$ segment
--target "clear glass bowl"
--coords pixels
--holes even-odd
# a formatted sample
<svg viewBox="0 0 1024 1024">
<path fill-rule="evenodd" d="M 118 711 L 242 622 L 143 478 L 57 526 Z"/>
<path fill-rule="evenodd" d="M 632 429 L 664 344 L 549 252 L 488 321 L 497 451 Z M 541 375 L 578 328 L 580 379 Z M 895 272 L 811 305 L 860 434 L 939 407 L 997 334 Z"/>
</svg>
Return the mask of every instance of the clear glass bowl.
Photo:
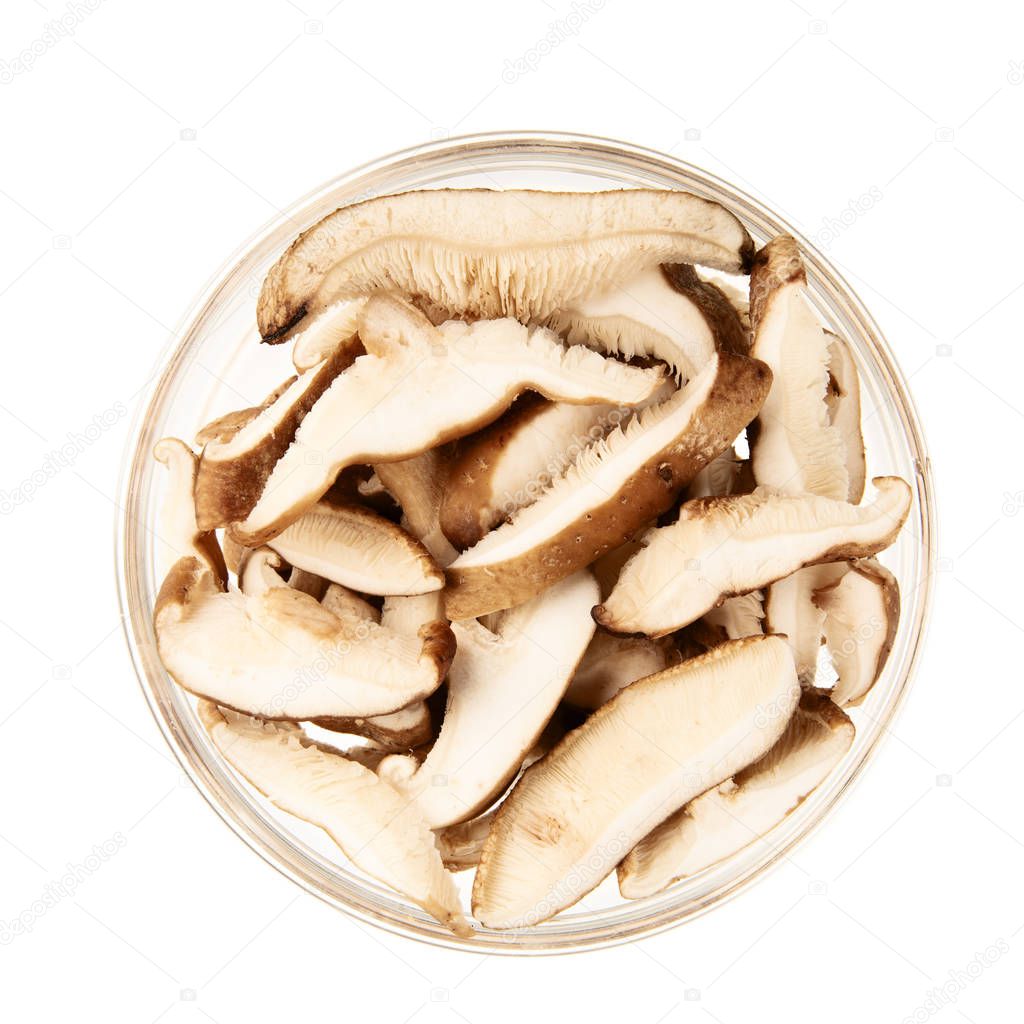
<svg viewBox="0 0 1024 1024">
<path fill-rule="evenodd" d="M 518 133 L 467 137 L 409 149 L 341 175 L 301 201 L 243 246 L 195 303 L 158 364 L 153 387 L 132 431 L 123 472 L 117 555 L 120 596 L 128 645 L 145 695 L 158 724 L 185 771 L 225 822 L 260 855 L 305 889 L 351 915 L 394 932 L 454 948 L 501 953 L 563 952 L 616 944 L 681 923 L 739 892 L 774 866 L 828 816 L 871 757 L 906 692 L 921 646 L 931 597 L 934 562 L 934 507 L 929 465 L 918 419 L 905 381 L 871 317 L 835 268 L 785 221 L 736 188 L 695 167 L 659 153 L 603 139 L 566 134 Z M 910 481 L 916 498 L 908 525 L 883 559 L 899 579 L 903 600 L 902 619 L 885 672 L 863 707 L 854 711 L 858 733 L 851 751 L 834 773 L 767 838 L 652 899 L 622 901 L 612 877 L 580 904 L 532 930 L 507 934 L 480 929 L 472 940 L 457 939 L 411 903 L 354 869 L 321 832 L 277 810 L 231 772 L 211 745 L 196 716 L 192 699 L 169 679 L 158 658 L 151 621 L 154 598 L 169 559 L 158 538 L 164 472 L 150 456 L 155 442 L 168 434 L 190 439 L 204 422 L 226 410 L 256 402 L 291 370 L 286 346 L 260 346 L 254 321 L 256 296 L 267 269 L 296 234 L 336 208 L 374 195 L 444 186 L 583 190 L 629 187 L 683 188 L 721 202 L 742 219 L 758 244 L 781 231 L 797 235 L 805 255 L 811 299 L 822 321 L 850 342 L 860 371 L 869 475 L 896 474 Z M 470 873 L 458 876 L 467 902 Z"/>
</svg>

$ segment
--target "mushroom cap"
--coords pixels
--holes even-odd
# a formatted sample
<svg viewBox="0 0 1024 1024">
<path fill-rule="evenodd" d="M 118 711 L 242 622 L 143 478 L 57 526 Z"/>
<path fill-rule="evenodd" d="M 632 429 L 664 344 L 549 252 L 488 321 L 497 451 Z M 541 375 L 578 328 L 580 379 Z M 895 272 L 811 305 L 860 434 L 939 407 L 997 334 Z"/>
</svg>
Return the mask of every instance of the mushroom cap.
<svg viewBox="0 0 1024 1024">
<path fill-rule="evenodd" d="M 538 923 L 574 903 L 599 883 L 652 827 L 700 793 L 720 783 L 760 757 L 780 738 L 800 695 L 788 646 L 777 637 L 756 637 L 723 644 L 708 653 L 631 684 L 606 703 L 526 773 L 500 808 L 485 845 L 473 889 L 473 916 L 491 928 L 521 927 Z"/>
<path fill-rule="evenodd" d="M 682 505 L 677 523 L 647 532 L 643 548 L 624 567 L 609 598 L 593 612 L 598 623 L 613 632 L 660 636 L 689 624 L 726 598 L 759 589 L 808 565 L 871 556 L 891 544 L 908 516 L 912 499 L 909 484 L 897 477 L 877 477 L 873 482 L 877 492 L 874 502 L 859 506 L 814 495 L 784 495 L 762 487 L 747 495 L 695 499 Z"/>
<path fill-rule="evenodd" d="M 756 412 L 770 384 L 770 371 L 757 361 L 724 353 L 715 355 L 699 375 L 667 401 L 648 408 L 583 453 L 572 466 L 543 496 L 461 555 L 447 570 L 446 611 L 452 619 L 479 615 L 518 603 L 629 540 L 638 528 L 672 506 L 681 490 L 700 469 L 726 448 Z"/>
<path fill-rule="evenodd" d="M 682 191 L 642 189 L 587 193 L 439 189 L 376 197 L 334 212 L 300 235 L 272 268 L 264 282 L 257 306 L 257 322 L 264 341 L 281 340 L 303 317 L 335 301 L 387 290 L 420 297 L 448 311 L 449 316 L 504 317 L 539 321 L 567 303 L 628 278 L 645 267 L 667 262 L 701 263 L 731 271 L 741 270 L 753 251 L 752 240 L 737 218 L 718 204 Z"/>
</svg>

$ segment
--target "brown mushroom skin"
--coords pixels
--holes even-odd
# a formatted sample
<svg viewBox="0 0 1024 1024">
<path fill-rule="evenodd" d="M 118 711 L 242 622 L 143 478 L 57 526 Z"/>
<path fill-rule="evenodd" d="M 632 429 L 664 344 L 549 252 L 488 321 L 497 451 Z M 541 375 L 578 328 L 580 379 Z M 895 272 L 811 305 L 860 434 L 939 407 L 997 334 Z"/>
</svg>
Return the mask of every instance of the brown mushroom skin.
<svg viewBox="0 0 1024 1024">
<path fill-rule="evenodd" d="M 527 428 L 550 403 L 538 393 L 529 391 L 521 394 L 503 416 L 469 438 L 458 447 L 450 466 L 448 480 L 440 510 L 440 525 L 443 533 L 456 548 L 463 550 L 474 545 L 490 530 L 499 525 L 503 517 L 502 510 L 494 506 L 491 479 L 493 465 L 482 458 L 483 453 L 499 454 L 520 431 Z"/>
<path fill-rule="evenodd" d="M 255 447 L 233 459 L 221 460 L 200 456 L 195 488 L 196 517 L 201 529 L 212 529 L 244 519 L 256 504 L 274 467 L 291 443 L 305 415 L 338 375 L 350 366 L 362 349 L 357 346 L 343 346 L 316 370 L 308 371 L 315 374 L 315 378 L 302 396 L 288 411 L 276 428 Z M 219 440 L 223 444 L 246 425 L 236 421 Z"/>
<path fill-rule="evenodd" d="M 714 284 L 699 277 L 695 268 L 689 264 L 669 264 L 661 267 L 664 277 L 673 288 L 691 300 L 711 327 L 719 351 L 742 355 L 749 354 L 750 338 L 734 306 L 726 294 Z"/>
<path fill-rule="evenodd" d="M 765 314 L 767 302 L 774 293 L 786 286 L 796 284 L 807 287 L 806 271 L 796 239 L 788 235 L 780 235 L 773 238 L 754 254 L 751 266 L 749 313 L 752 329 L 755 333 Z"/>
<path fill-rule="evenodd" d="M 757 414 L 771 386 L 772 372 L 763 362 L 723 352 L 716 377 L 703 406 L 697 410 L 685 434 L 670 450 L 659 452 L 601 505 L 594 508 L 583 525 L 577 522 L 560 532 L 553 540 L 524 556 L 495 564 L 447 571 L 446 614 L 452 619 L 473 617 L 518 604 L 628 541 L 641 526 L 670 508 L 686 485 L 710 461 L 727 448 L 740 431 Z"/>
<path fill-rule="evenodd" d="M 379 724 L 380 720 L 389 716 L 351 718 L 330 716 L 312 719 L 313 724 L 332 732 L 366 738 L 381 748 L 383 752 L 407 752 L 430 742 L 433 738 L 431 715 L 428 708 L 418 722 L 408 728 L 399 730 L 385 727 Z"/>
</svg>

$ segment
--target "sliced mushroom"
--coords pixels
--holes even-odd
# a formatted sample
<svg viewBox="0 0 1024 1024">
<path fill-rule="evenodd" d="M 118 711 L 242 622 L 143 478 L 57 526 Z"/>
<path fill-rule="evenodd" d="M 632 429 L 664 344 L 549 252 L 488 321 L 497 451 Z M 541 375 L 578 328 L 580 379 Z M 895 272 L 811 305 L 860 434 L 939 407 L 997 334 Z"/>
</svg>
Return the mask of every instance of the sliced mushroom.
<svg viewBox="0 0 1024 1024">
<path fill-rule="evenodd" d="M 294 376 L 289 378 L 272 390 L 268 396 L 258 405 L 230 412 L 211 421 L 202 427 L 196 434 L 195 443 L 201 448 L 212 442 L 227 442 L 277 400 L 289 389 L 296 380 Z"/>
<path fill-rule="evenodd" d="M 662 671 L 668 665 L 669 653 L 667 645 L 644 637 L 616 637 L 602 630 L 597 630 L 581 661 L 565 695 L 566 703 L 575 707 L 592 710 L 602 706 L 620 690 L 636 680 Z"/>
<path fill-rule="evenodd" d="M 277 464 L 251 513 L 237 528 L 238 538 L 250 545 L 275 537 L 321 496 L 339 471 L 353 463 L 400 461 L 474 430 L 497 417 L 526 387 L 569 402 L 640 402 L 660 386 L 661 371 L 632 368 L 579 347 L 566 349 L 546 329 L 529 329 L 510 319 L 470 324 L 452 321 L 436 329 L 417 309 L 385 295 L 367 302 L 359 335 L 369 354 L 358 359 L 347 372 L 338 377 L 305 417 L 291 446 Z"/>
<path fill-rule="evenodd" d="M 353 350 L 356 356 L 363 352 L 358 337 L 358 326 L 365 300 L 355 301 L 334 303 L 302 324 L 302 329 L 293 334 L 292 360 L 295 367 L 300 373 L 312 368 L 342 348 Z"/>
<path fill-rule="evenodd" d="M 664 821 L 636 845 L 618 867 L 619 889 L 624 898 L 635 899 L 655 895 L 675 882 L 694 875 L 766 836 L 830 774 L 852 745 L 855 729 L 848 717 L 821 691 L 806 691 L 782 736 L 765 756 L 716 788 L 710 789 Z"/>
<path fill-rule="evenodd" d="M 774 382 L 757 420 L 751 456 L 756 483 L 788 493 L 809 493 L 846 501 L 850 490 L 843 437 L 837 425 L 830 422 L 825 396 L 828 377 L 829 338 L 805 300 L 806 275 L 797 244 L 789 235 L 774 238 L 756 254 L 751 274 L 751 319 L 754 333 L 752 355 L 771 366 Z"/>
<path fill-rule="evenodd" d="M 446 537 L 459 549 L 471 547 L 492 529 L 535 500 L 572 465 L 584 449 L 603 438 L 626 419 L 630 411 L 627 407 L 612 404 L 578 405 L 551 402 L 534 393 L 524 393 L 507 413 L 463 444 L 452 463 L 440 513 L 440 525 Z"/>
<path fill-rule="evenodd" d="M 829 339 L 828 354 L 828 386 L 825 399 L 831 424 L 836 428 L 842 438 L 849 481 L 848 500 L 855 503 L 860 501 L 863 494 L 866 477 L 865 452 L 861 426 L 861 409 L 859 377 L 849 346 L 841 337 L 826 331 Z"/>
<path fill-rule="evenodd" d="M 813 601 L 815 592 L 836 583 L 846 573 L 847 565 L 844 561 L 810 566 L 800 569 L 788 576 L 771 584 L 767 589 L 763 607 L 766 632 L 785 635 L 793 651 L 798 677 L 803 685 L 812 685 L 815 680 L 825 614 Z"/>
<path fill-rule="evenodd" d="M 584 571 L 564 580 L 531 601 L 502 615 L 496 634 L 474 620 L 452 623 L 458 646 L 448 679 L 448 701 L 440 734 L 423 764 L 404 756 L 383 761 L 379 773 L 397 789 L 417 801 L 430 827 L 438 828 L 469 819 L 488 806 L 514 776 L 556 708 L 595 630 L 586 613 L 596 599 L 599 591 L 593 577 Z"/>
<path fill-rule="evenodd" d="M 448 484 L 450 459 L 444 450 L 436 448 L 409 459 L 377 465 L 376 472 L 383 485 L 401 506 L 407 528 L 429 551 L 439 566 L 446 567 L 458 554 L 442 531 L 439 519 L 444 492 Z"/>
<path fill-rule="evenodd" d="M 404 895 L 458 935 L 467 936 L 473 933 L 460 908 L 457 890 L 444 868 L 433 837 L 415 807 L 363 766 L 311 741 L 298 727 L 287 723 L 267 722 L 237 714 L 204 701 L 199 704 L 199 714 L 214 743 L 226 760 L 249 782 L 279 808 L 325 830 L 346 855 L 363 871 Z"/>
<path fill-rule="evenodd" d="M 800 695 L 788 646 L 776 636 L 737 640 L 626 687 L 528 771 L 501 806 L 489 834 L 473 888 L 473 916 L 492 929 L 535 925 L 574 903 L 598 884 L 645 834 L 676 809 L 760 758 L 781 736 Z"/>
<path fill-rule="evenodd" d="M 167 494 L 161 509 L 160 538 L 170 549 L 173 558 L 182 561 L 190 560 L 197 563 L 189 570 L 196 573 L 209 572 L 216 587 L 224 587 L 227 580 L 227 567 L 215 534 L 211 531 L 200 528 L 196 516 L 193 494 L 198 468 L 196 456 L 184 442 L 176 438 L 169 437 L 161 440 L 154 447 L 154 458 L 168 468 Z"/>
<path fill-rule="evenodd" d="M 850 563 L 849 570 L 838 582 L 817 592 L 813 599 L 825 614 L 824 631 L 832 663 L 839 677 L 831 698 L 842 707 L 860 703 L 880 676 L 893 645 L 900 612 L 900 592 L 895 576 L 875 560 L 862 560 Z"/>
<path fill-rule="evenodd" d="M 627 541 L 640 526 L 670 508 L 682 489 L 705 464 L 722 452 L 758 409 L 770 384 L 770 372 L 760 362 L 722 352 L 715 355 L 698 375 L 671 398 L 638 414 L 603 441 L 585 450 L 565 475 L 558 479 L 545 494 L 463 554 L 447 570 L 446 611 L 451 619 L 479 616 L 520 602 Z"/>
<path fill-rule="evenodd" d="M 272 470 L 288 448 L 305 416 L 336 378 L 351 365 L 354 356 L 350 350 L 342 349 L 326 360 L 297 377 L 280 395 L 240 429 L 226 432 L 205 444 L 200 461 L 195 490 L 196 515 L 199 523 L 205 529 L 223 526 L 245 518 L 256 503 Z"/>
<path fill-rule="evenodd" d="M 444 585 L 444 575 L 423 545 L 400 527 L 368 509 L 356 504 L 335 504 L 320 500 L 283 531 L 268 541 L 268 545 L 293 565 L 360 592 L 376 595 L 425 593 L 441 589 Z"/>
<path fill-rule="evenodd" d="M 745 332 L 736 312 L 725 295 L 713 286 L 701 281 L 692 267 L 683 265 L 666 268 L 654 266 L 604 292 L 584 297 L 574 305 L 558 311 L 547 319 L 546 324 L 573 344 L 581 344 L 628 359 L 638 358 L 657 359 L 668 364 L 677 378 L 684 381 L 696 375 L 718 348 L 745 354 L 747 347 Z"/>
<path fill-rule="evenodd" d="M 454 652 L 454 639 L 446 621 L 436 621 L 421 627 L 418 637 L 403 636 L 367 620 L 332 613 L 306 594 L 288 587 L 272 570 L 244 576 L 247 593 L 224 591 L 212 573 L 195 558 L 183 558 L 171 569 L 158 595 L 154 617 L 158 648 L 166 670 L 183 688 L 228 707 L 264 718 L 309 719 L 320 717 L 362 717 L 392 713 L 428 696 L 441 684 Z"/>
<path fill-rule="evenodd" d="M 598 292 L 658 263 L 700 263 L 730 271 L 741 270 L 754 249 L 750 237 L 735 216 L 718 204 L 681 191 L 644 189 L 587 193 L 441 189 L 379 197 L 335 211 L 299 236 L 268 273 L 258 301 L 257 320 L 264 341 L 279 341 L 297 322 L 335 301 L 383 290 L 419 297 L 448 310 L 450 315 L 539 321 L 585 295 Z"/>
<path fill-rule="evenodd" d="M 433 736 L 431 715 L 427 704 L 421 700 L 390 714 L 365 718 L 359 717 L 318 717 L 312 720 L 314 724 L 333 732 L 363 737 L 390 752 L 410 750 L 429 742 Z"/>
<path fill-rule="evenodd" d="M 610 597 L 593 611 L 598 623 L 613 632 L 660 636 L 689 624 L 727 598 L 756 590 L 807 565 L 870 556 L 890 545 L 908 516 L 912 494 L 906 482 L 896 477 L 877 477 L 873 482 L 878 494 L 871 504 L 858 506 L 815 495 L 783 495 L 761 487 L 747 495 L 698 499 L 683 504 L 677 523 L 648 532 L 643 549 L 626 564 Z"/>
</svg>

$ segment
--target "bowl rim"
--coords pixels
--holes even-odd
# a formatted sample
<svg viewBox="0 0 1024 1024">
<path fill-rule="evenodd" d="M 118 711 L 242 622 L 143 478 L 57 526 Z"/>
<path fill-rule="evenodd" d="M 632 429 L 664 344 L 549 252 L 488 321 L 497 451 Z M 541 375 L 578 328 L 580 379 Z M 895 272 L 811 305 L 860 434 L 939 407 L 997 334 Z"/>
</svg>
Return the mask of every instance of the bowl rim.
<svg viewBox="0 0 1024 1024">
<path fill-rule="evenodd" d="M 902 711 L 926 641 L 934 595 L 936 511 L 930 459 L 914 400 L 900 367 L 873 317 L 833 263 L 781 216 L 737 186 L 693 164 L 657 150 L 614 139 L 577 133 L 540 131 L 499 131 L 462 135 L 405 148 L 354 167 L 311 190 L 264 223 L 217 268 L 182 315 L 159 352 L 133 415 L 119 474 L 115 518 L 115 571 L 123 634 L 144 699 L 160 731 L 185 774 L 222 821 L 267 863 L 311 894 L 363 922 L 400 936 L 447 948 L 502 955 L 562 954 L 612 946 L 662 932 L 699 916 L 731 899 L 778 866 L 787 854 L 821 827 L 857 782 Z M 588 935 L 546 941 L 537 930 L 499 937 L 485 932 L 467 940 L 441 931 L 411 915 L 405 920 L 353 903 L 326 888 L 254 831 L 251 821 L 218 795 L 217 778 L 185 742 L 179 721 L 151 686 L 138 632 L 140 607 L 133 599 L 134 485 L 149 457 L 145 428 L 166 388 L 181 367 L 188 335 L 251 255 L 273 235 L 323 197 L 373 175 L 451 157 L 568 151 L 599 159 L 602 155 L 688 178 L 729 195 L 730 208 L 746 221 L 766 221 L 794 235 L 804 256 L 810 281 L 843 304 L 855 319 L 879 367 L 894 385 L 900 422 L 914 459 L 923 555 L 917 616 L 901 679 L 862 753 L 816 816 L 772 850 L 772 854 L 697 904 L 660 912 L 613 931 L 601 927 Z M 277 841 L 293 848 L 294 844 L 278 833 Z"/>
</svg>

